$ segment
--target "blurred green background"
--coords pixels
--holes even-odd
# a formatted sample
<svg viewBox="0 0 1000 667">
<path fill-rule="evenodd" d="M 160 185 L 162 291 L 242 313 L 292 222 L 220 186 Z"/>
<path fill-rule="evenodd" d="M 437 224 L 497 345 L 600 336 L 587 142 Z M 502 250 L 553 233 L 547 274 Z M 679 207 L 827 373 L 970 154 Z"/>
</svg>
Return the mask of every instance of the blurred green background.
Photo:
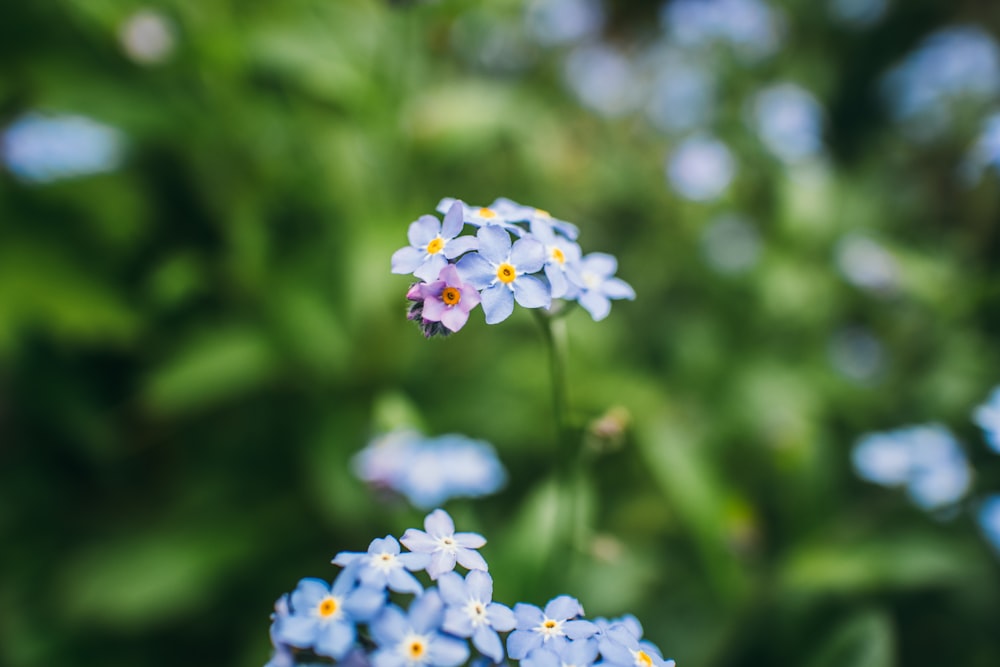
<svg viewBox="0 0 1000 667">
<path fill-rule="evenodd" d="M 458 432 L 493 442 L 511 477 L 497 497 L 448 503 L 461 528 L 484 532 L 498 601 L 542 603 L 555 593 L 575 594 L 592 615 L 637 614 L 651 640 L 684 666 L 785 665 L 859 667 L 1000 664 L 1000 568 L 973 515 L 977 499 L 1000 488 L 1000 468 L 969 416 L 1000 378 L 1000 188 L 984 124 L 1000 107 L 996 3 L 973 0 L 735 1 L 707 19 L 688 3 L 584 1 L 169 0 L 152 7 L 116 0 L 9 3 L 0 11 L 0 126 L 7 128 L 0 199 L 0 663 L 7 665 L 261 665 L 269 658 L 268 617 L 274 600 L 304 576 L 333 577 L 332 555 L 420 523 L 423 512 L 373 495 L 350 471 L 349 459 L 380 431 L 415 423 L 431 434 Z M 582 310 L 569 315 L 571 402 L 583 427 L 610 411 L 625 432 L 611 438 L 588 437 L 592 467 L 579 493 L 588 548 L 561 568 L 552 538 L 553 432 L 545 347 L 529 312 L 488 328 L 477 310 L 459 335 L 427 342 L 404 317 L 407 277 L 389 274 L 389 256 L 406 242 L 406 226 L 447 195 L 480 205 L 505 195 L 579 224 L 584 251 L 612 252 L 639 296 L 596 324 Z M 902 493 L 863 483 L 851 469 L 851 444 L 863 433 L 930 421 L 948 425 L 960 438 L 976 475 L 966 497 L 947 512 L 921 512 Z M 18 152 L 15 128 L 23 118 L 87 118 L 96 139 Z M 785 116 L 761 102 L 760 91 L 788 84 L 807 102 Z"/>
</svg>

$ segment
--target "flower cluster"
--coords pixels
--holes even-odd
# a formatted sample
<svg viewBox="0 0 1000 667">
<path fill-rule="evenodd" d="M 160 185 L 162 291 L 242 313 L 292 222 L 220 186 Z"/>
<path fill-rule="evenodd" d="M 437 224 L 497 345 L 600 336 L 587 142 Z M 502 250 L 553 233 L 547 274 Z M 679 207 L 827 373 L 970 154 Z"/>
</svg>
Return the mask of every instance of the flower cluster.
<svg viewBox="0 0 1000 667">
<path fill-rule="evenodd" d="M 392 536 L 374 540 L 366 552 L 339 552 L 332 562 L 343 568 L 332 583 L 316 578 L 303 578 L 293 592 L 277 600 L 270 630 L 274 653 L 267 667 L 289 667 L 325 659 L 365 667 L 457 667 L 472 659 L 481 664 L 500 664 L 506 659 L 521 661 L 524 667 L 590 667 L 598 662 L 609 667 L 674 667 L 673 660 L 664 660 L 656 646 L 642 639 L 642 627 L 635 618 L 585 620 L 582 605 L 569 595 L 557 596 L 542 608 L 521 602 L 512 608 L 492 600 L 493 584 L 486 562 L 477 550 L 487 542 L 479 533 L 456 532 L 452 518 L 439 508 L 425 517 L 424 530 L 408 529 L 399 540 Z M 413 595 L 406 610 L 395 601 L 404 595 Z M 433 582 L 428 587 L 415 575 L 422 572 Z M 464 576 L 455 571 L 457 564 L 468 571 Z M 505 643 L 499 633 L 508 633 Z"/>
<path fill-rule="evenodd" d="M 499 197 L 488 207 L 470 206 L 459 200 L 444 198 L 436 209 L 445 216 L 442 221 L 431 215 L 423 215 L 411 224 L 408 231 L 409 246 L 397 250 L 391 258 L 391 271 L 397 274 L 411 274 L 422 281 L 412 284 L 406 296 L 411 303 L 408 318 L 418 322 L 427 337 L 455 332 L 465 326 L 471 310 L 481 303 L 487 324 L 496 324 L 509 318 L 516 304 L 526 308 L 552 310 L 554 300 L 579 303 L 597 322 L 609 315 L 612 299 L 635 299 L 635 292 L 629 284 L 615 276 L 618 260 L 606 253 L 583 254 L 577 242 L 578 228 L 571 223 L 554 218 L 542 210 Z M 475 235 L 461 235 L 466 224 L 476 229 Z"/>
<path fill-rule="evenodd" d="M 352 468 L 358 477 L 376 488 L 387 489 L 404 496 L 415 506 L 426 509 L 438 506 L 455 497 L 479 497 L 497 492 L 507 480 L 507 474 L 493 447 L 487 442 L 456 434 L 451 434 L 429 438 L 411 430 L 400 430 L 377 437 L 352 459 Z"/>
</svg>

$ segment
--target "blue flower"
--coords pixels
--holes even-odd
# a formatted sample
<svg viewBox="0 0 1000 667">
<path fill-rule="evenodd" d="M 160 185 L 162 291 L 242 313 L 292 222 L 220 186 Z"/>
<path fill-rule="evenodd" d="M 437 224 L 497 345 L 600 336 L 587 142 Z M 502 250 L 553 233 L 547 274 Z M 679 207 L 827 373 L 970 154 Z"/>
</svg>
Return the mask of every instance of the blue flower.
<svg viewBox="0 0 1000 667">
<path fill-rule="evenodd" d="M 924 510 L 934 510 L 953 504 L 963 497 L 971 484 L 971 471 L 964 453 L 952 433 L 942 425 L 933 424 L 907 427 L 884 433 L 874 433 L 863 436 L 856 444 L 852 453 L 853 465 L 861 478 L 886 486 L 905 486 L 912 501 Z"/>
<path fill-rule="evenodd" d="M 472 236 L 458 237 L 464 225 L 461 205 L 457 203 L 449 208 L 444 218 L 443 224 L 432 215 L 423 215 L 410 225 L 408 235 L 411 245 L 397 250 L 391 258 L 392 274 L 412 274 L 426 282 L 430 282 L 437 279 L 442 269 L 453 259 L 475 248 L 477 240 Z"/>
<path fill-rule="evenodd" d="M 578 238 L 579 230 L 575 224 L 552 217 L 548 211 L 530 206 L 525 206 L 504 197 L 499 197 L 488 207 L 506 220 L 514 222 L 522 221 L 532 223 L 537 220 L 545 221 L 554 229 L 568 239 L 574 241 Z"/>
<path fill-rule="evenodd" d="M 388 605 L 371 624 L 372 637 L 378 647 L 372 658 L 374 667 L 455 667 L 465 662 L 469 655 L 469 649 L 467 643 L 441 633 L 440 629 L 444 614 L 443 602 L 436 590 L 430 589 L 414 600 L 406 614 L 395 605 Z"/>
<path fill-rule="evenodd" d="M 626 614 L 624 616 L 610 620 L 603 617 L 595 618 L 593 621 L 598 628 L 598 635 L 604 633 L 612 626 L 620 625 L 626 628 L 637 640 L 642 638 L 643 634 L 643 629 L 640 622 L 634 615 Z"/>
<path fill-rule="evenodd" d="M 571 288 L 567 278 L 567 274 L 575 271 L 582 255 L 580 247 L 577 243 L 556 234 L 551 221 L 543 218 L 535 218 L 531 224 L 531 230 L 533 237 L 543 244 L 544 252 L 544 272 L 549 281 L 553 298 L 563 298 Z"/>
<path fill-rule="evenodd" d="M 603 632 L 598 640 L 600 652 L 605 664 L 612 665 L 616 667 L 674 667 L 674 660 L 664 661 L 658 649 L 649 642 L 641 641 L 633 634 L 633 630 L 623 625 L 613 625 Z"/>
<path fill-rule="evenodd" d="M 506 472 L 493 447 L 487 442 L 456 434 L 427 438 L 413 431 L 399 431 L 378 438 L 355 456 L 352 463 L 355 472 L 361 479 L 374 485 L 387 487 L 403 495 L 414 505 L 423 509 L 437 508 L 452 497 L 477 497 L 495 493 L 506 483 Z"/>
<path fill-rule="evenodd" d="M 460 273 L 465 280 L 481 291 L 482 304 L 488 325 L 498 323 L 508 318 L 513 311 L 514 301 L 526 308 L 548 308 L 551 302 L 550 288 L 541 280 L 531 274 L 540 271 L 545 263 L 544 246 L 535 238 L 521 238 L 512 245 L 510 236 L 500 227 L 489 225 L 479 229 L 477 236 L 479 243 L 479 252 L 464 255 L 457 265 Z"/>
<path fill-rule="evenodd" d="M 1000 453 L 1000 385 L 992 390 L 987 402 L 977 407 L 973 416 L 974 421 L 983 431 L 988 444 L 995 452 Z"/>
<path fill-rule="evenodd" d="M 609 314 L 611 306 L 610 299 L 635 299 L 635 292 L 629 284 L 613 275 L 617 270 L 617 259 L 610 254 L 594 252 L 584 256 L 579 262 L 577 271 L 568 274 L 571 280 L 575 281 L 576 290 L 566 297 L 576 299 L 595 321 L 601 321 Z"/>
<path fill-rule="evenodd" d="M 393 536 L 387 536 L 383 539 L 376 539 L 371 542 L 367 553 L 353 552 L 339 552 L 331 562 L 345 568 L 359 579 L 363 585 L 390 589 L 397 592 L 419 594 L 423 591 L 422 584 L 409 572 L 425 569 L 430 561 L 429 555 L 416 553 L 400 553 L 399 543 Z"/>
<path fill-rule="evenodd" d="M 489 574 L 481 570 L 471 570 L 464 580 L 456 572 L 445 572 L 438 580 L 438 588 L 446 606 L 443 629 L 447 632 L 460 637 L 471 637 L 473 645 L 484 655 L 492 659 L 494 664 L 503 661 L 503 647 L 498 632 L 507 632 L 515 627 L 516 622 L 513 612 L 506 606 L 492 601 L 493 582 Z"/>
<path fill-rule="evenodd" d="M 424 525 L 426 532 L 410 528 L 404 534 L 400 541 L 414 553 L 429 557 L 429 564 L 425 567 L 431 579 L 436 579 L 446 572 L 453 570 L 457 563 L 471 570 L 487 570 L 488 566 L 482 556 L 476 550 L 486 543 L 485 537 L 471 532 L 456 533 L 453 521 L 449 514 L 441 509 L 436 509 L 425 517 Z"/>
<path fill-rule="evenodd" d="M 598 629 L 593 622 L 582 620 L 572 620 L 583 615 L 583 608 L 576 599 L 566 595 L 561 595 L 548 602 L 544 610 L 528 603 L 519 603 L 515 605 L 516 630 L 508 636 L 507 647 L 510 658 L 520 660 L 524 658 L 532 651 L 543 646 L 552 650 L 572 640 L 585 639 L 595 634 Z"/>
<path fill-rule="evenodd" d="M 312 578 L 302 579 L 291 595 L 291 613 L 283 618 L 275 632 L 279 641 L 302 649 L 311 648 L 318 654 L 341 660 L 354 645 L 356 637 L 355 621 L 368 621 L 384 606 L 386 597 L 384 591 L 354 586 L 354 577 L 345 570 L 330 586 L 323 580 Z"/>
<path fill-rule="evenodd" d="M 593 637 L 574 641 L 569 641 L 549 647 L 544 646 L 532 650 L 521 662 L 521 667 L 589 667 L 594 664 L 598 654 L 598 643 Z"/>
<path fill-rule="evenodd" d="M 291 667 L 295 664 L 294 657 L 291 647 L 282 639 L 282 630 L 285 620 L 290 616 L 289 596 L 286 592 L 275 603 L 274 611 L 271 616 L 272 622 L 269 630 L 269 634 L 274 650 L 271 658 L 265 667 Z"/>
<path fill-rule="evenodd" d="M 0 133 L 0 159 L 17 178 L 30 183 L 41 183 L 111 171 L 121 164 L 125 147 L 124 137 L 120 131 L 83 116 L 66 114 L 54 115 L 43 115 L 37 112 L 31 112 L 20 117 Z"/>
<path fill-rule="evenodd" d="M 982 501 L 977 512 L 977 519 L 980 529 L 996 552 L 1000 555 L 1000 494 L 992 494 Z"/>
<path fill-rule="evenodd" d="M 510 219 L 497 210 L 491 207 L 484 207 L 472 206 L 453 198 L 447 197 L 440 200 L 436 210 L 442 212 L 449 210 L 457 203 L 462 205 L 464 223 L 477 227 L 490 226 L 496 226 L 504 229 L 516 236 L 521 237 L 526 230 L 514 223 L 516 218 Z"/>
</svg>

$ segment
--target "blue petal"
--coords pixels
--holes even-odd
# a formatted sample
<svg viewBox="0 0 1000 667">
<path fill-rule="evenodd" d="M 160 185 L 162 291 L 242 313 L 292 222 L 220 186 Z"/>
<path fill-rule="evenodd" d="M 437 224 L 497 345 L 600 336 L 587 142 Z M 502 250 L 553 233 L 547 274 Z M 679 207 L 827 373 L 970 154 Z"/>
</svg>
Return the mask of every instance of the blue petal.
<svg viewBox="0 0 1000 667">
<path fill-rule="evenodd" d="M 455 202 L 459 202 L 461 205 L 461 201 L 456 199 L 452 197 L 445 197 L 440 200 L 435 210 L 440 213 L 445 214 L 447 213 Z M 464 210 L 464 204 L 463 207 Z"/>
<path fill-rule="evenodd" d="M 316 653 L 339 660 L 344 657 L 353 645 L 355 638 L 355 629 L 353 624 L 333 621 L 320 629 L 314 647 Z"/>
<path fill-rule="evenodd" d="M 468 637 L 472 634 L 474 630 L 470 616 L 459 608 L 455 607 L 449 607 L 446 610 L 442 627 L 443 630 L 451 634 L 462 637 Z"/>
<path fill-rule="evenodd" d="M 467 601 L 468 595 L 466 592 L 466 583 L 458 573 L 452 572 L 446 572 L 437 579 L 438 589 L 444 601 L 450 605 L 462 605 Z"/>
<path fill-rule="evenodd" d="M 562 298 L 568 292 L 568 282 L 561 266 L 551 263 L 549 263 L 544 266 L 545 273 L 550 285 L 551 298 Z"/>
<path fill-rule="evenodd" d="M 496 269 L 479 253 L 473 253 L 462 257 L 457 263 L 456 267 L 463 282 L 467 282 L 478 290 L 486 289 L 497 280 Z"/>
<path fill-rule="evenodd" d="M 516 630 L 507 637 L 507 649 L 509 657 L 514 660 L 521 660 L 531 651 L 542 645 L 542 635 L 531 630 Z"/>
<path fill-rule="evenodd" d="M 582 258 L 587 270 L 606 277 L 614 275 L 617 270 L 617 259 L 612 255 L 605 253 L 595 252 L 589 254 Z"/>
<path fill-rule="evenodd" d="M 343 604 L 345 611 L 354 619 L 360 621 L 368 621 L 380 612 L 386 601 L 385 589 L 362 586 L 356 589 L 346 597 Z"/>
<path fill-rule="evenodd" d="M 476 568 L 470 568 L 471 570 L 466 577 L 465 583 L 468 589 L 469 598 L 470 597 L 484 603 L 489 603 L 492 599 L 493 581 L 490 575 L 482 569 Z"/>
<path fill-rule="evenodd" d="M 509 317 L 513 311 L 514 303 L 514 296 L 510 289 L 509 290 L 505 284 L 497 283 L 483 290 L 481 294 L 481 304 L 485 314 L 485 319 L 487 324 L 495 324 L 503 321 Z"/>
<path fill-rule="evenodd" d="M 397 606 L 391 604 L 386 606 L 370 625 L 370 629 L 374 642 L 381 647 L 389 647 L 402 640 L 409 630 L 409 624 L 407 618 Z"/>
<path fill-rule="evenodd" d="M 424 527 L 427 533 L 433 537 L 440 537 L 453 536 L 455 531 L 454 522 L 448 513 L 441 509 L 436 509 L 425 517 L 424 522 Z"/>
<path fill-rule="evenodd" d="M 427 257 L 417 269 L 412 274 L 426 282 L 431 282 L 435 281 L 443 268 L 447 265 L 447 261 L 441 252 Z"/>
<path fill-rule="evenodd" d="M 578 301 L 583 308 L 590 314 L 594 321 L 600 321 L 606 318 L 610 311 L 611 304 L 608 298 L 597 292 L 592 290 L 584 292 L 579 298 Z"/>
<path fill-rule="evenodd" d="M 540 624 L 544 621 L 545 617 L 541 609 L 534 605 L 526 603 L 517 603 L 514 607 L 513 612 L 516 619 L 516 627 L 520 630 L 527 630 Z"/>
<path fill-rule="evenodd" d="M 429 648 L 431 663 L 436 667 L 456 667 L 466 661 L 469 656 L 469 649 L 466 642 L 439 634 L 433 640 Z"/>
<path fill-rule="evenodd" d="M 395 592 L 404 593 L 411 593 L 416 595 L 423 592 L 423 588 L 419 581 L 409 572 L 403 569 L 397 569 L 390 571 L 387 582 L 388 587 Z"/>
<path fill-rule="evenodd" d="M 480 570 L 488 570 L 488 566 L 484 558 L 475 550 L 464 548 L 459 548 L 456 553 L 458 563 L 467 569 L 475 571 Z"/>
<path fill-rule="evenodd" d="M 285 617 L 274 633 L 276 638 L 279 642 L 302 648 L 310 648 L 313 644 L 318 626 L 317 618 L 310 616 L 292 616 Z"/>
<path fill-rule="evenodd" d="M 330 586 L 325 581 L 315 578 L 303 578 L 298 584 L 296 588 L 292 593 L 290 598 L 292 609 L 301 614 L 305 614 L 314 607 L 325 597 L 330 594 Z"/>
<path fill-rule="evenodd" d="M 430 588 L 425 594 L 419 597 L 412 602 L 408 611 L 409 622 L 415 631 L 422 634 L 437 630 L 441 625 L 444 615 L 444 604 L 436 590 Z"/>
<path fill-rule="evenodd" d="M 516 619 L 512 610 L 503 604 L 494 602 L 487 606 L 487 618 L 491 626 L 496 630 L 502 632 L 506 632 L 512 630 L 516 625 Z"/>
<path fill-rule="evenodd" d="M 400 550 L 398 541 L 392 535 L 388 535 L 384 538 L 375 538 L 370 544 L 368 550 L 368 554 L 372 555 L 384 553 L 399 554 Z"/>
<path fill-rule="evenodd" d="M 511 238 L 507 231 L 496 225 L 487 225 L 480 228 L 477 234 L 479 242 L 479 253 L 492 264 L 496 265 L 507 261 L 511 251 Z"/>
<path fill-rule="evenodd" d="M 448 210 L 445 216 L 441 229 L 441 234 L 444 239 L 452 239 L 460 233 L 464 225 L 464 208 L 460 202 L 454 202 Z"/>
<path fill-rule="evenodd" d="M 499 663 L 503 658 L 503 647 L 499 635 L 495 631 L 484 625 L 480 625 L 474 632 L 472 636 L 472 644 L 484 655 L 491 658 L 495 663 Z"/>
<path fill-rule="evenodd" d="M 560 595 L 549 601 L 544 609 L 545 616 L 551 619 L 560 620 L 565 620 L 573 618 L 577 616 L 583 615 L 584 611 L 578 600 L 568 595 Z"/>
<path fill-rule="evenodd" d="M 579 665 L 591 665 L 596 660 L 598 653 L 598 645 L 596 640 L 592 639 L 583 639 L 585 640 L 571 642 L 566 646 L 562 652 L 563 656 L 568 664 Z"/>
<path fill-rule="evenodd" d="M 511 262 L 517 269 L 519 273 L 534 273 L 541 270 L 545 262 L 545 249 L 541 242 L 533 238 L 524 237 L 518 240 L 510 250 L 510 258 Z"/>
<path fill-rule="evenodd" d="M 471 236 L 462 236 L 450 240 L 446 245 L 443 252 L 448 259 L 453 259 L 465 253 L 478 249 L 478 241 L 477 237 Z"/>
<path fill-rule="evenodd" d="M 436 551 L 431 556 L 431 561 L 427 568 L 427 572 L 431 579 L 435 580 L 443 574 L 454 570 L 457 561 L 456 554 L 452 552 L 442 551 Z"/>
<path fill-rule="evenodd" d="M 612 299 L 624 299 L 635 300 L 635 293 L 633 289 L 629 284 L 622 280 L 617 278 L 610 278 L 603 284 L 602 289 L 603 293 L 608 297 Z"/>
<path fill-rule="evenodd" d="M 541 280 L 533 276 L 519 276 L 513 283 L 513 293 L 518 304 L 526 308 L 548 308 L 551 303 L 551 293 L 548 285 Z"/>
<path fill-rule="evenodd" d="M 403 656 L 394 648 L 387 648 L 376 651 L 372 659 L 372 667 L 405 667 L 407 663 Z"/>
<path fill-rule="evenodd" d="M 415 248 L 422 249 L 433 239 L 439 235 L 441 231 L 441 224 L 436 217 L 428 215 L 423 215 L 411 224 L 408 229 L 408 239 Z"/>
<path fill-rule="evenodd" d="M 391 272 L 395 274 L 411 274 L 422 264 L 426 256 L 426 253 L 413 247 L 408 246 L 400 249 L 394 252 L 391 259 Z"/>
<path fill-rule="evenodd" d="M 562 629 L 569 638 L 575 640 L 584 639 L 592 636 L 598 631 L 598 627 L 592 622 L 584 620 L 570 620 L 563 624 Z"/>
<path fill-rule="evenodd" d="M 559 657 L 552 651 L 546 648 L 537 648 L 521 661 L 521 667 L 559 667 L 563 664 Z"/>
</svg>

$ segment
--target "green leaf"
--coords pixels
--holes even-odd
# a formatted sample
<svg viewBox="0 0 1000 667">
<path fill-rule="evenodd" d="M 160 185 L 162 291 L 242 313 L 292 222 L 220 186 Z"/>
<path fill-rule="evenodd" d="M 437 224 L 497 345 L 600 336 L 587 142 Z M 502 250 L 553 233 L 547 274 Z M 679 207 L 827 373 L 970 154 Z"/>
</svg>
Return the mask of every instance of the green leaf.
<svg viewBox="0 0 1000 667">
<path fill-rule="evenodd" d="M 885 612 L 870 610 L 860 612 L 834 628 L 830 634 L 814 654 L 815 658 L 808 663 L 806 667 L 891 667 L 895 666 L 894 632 L 891 620 Z"/>
</svg>

